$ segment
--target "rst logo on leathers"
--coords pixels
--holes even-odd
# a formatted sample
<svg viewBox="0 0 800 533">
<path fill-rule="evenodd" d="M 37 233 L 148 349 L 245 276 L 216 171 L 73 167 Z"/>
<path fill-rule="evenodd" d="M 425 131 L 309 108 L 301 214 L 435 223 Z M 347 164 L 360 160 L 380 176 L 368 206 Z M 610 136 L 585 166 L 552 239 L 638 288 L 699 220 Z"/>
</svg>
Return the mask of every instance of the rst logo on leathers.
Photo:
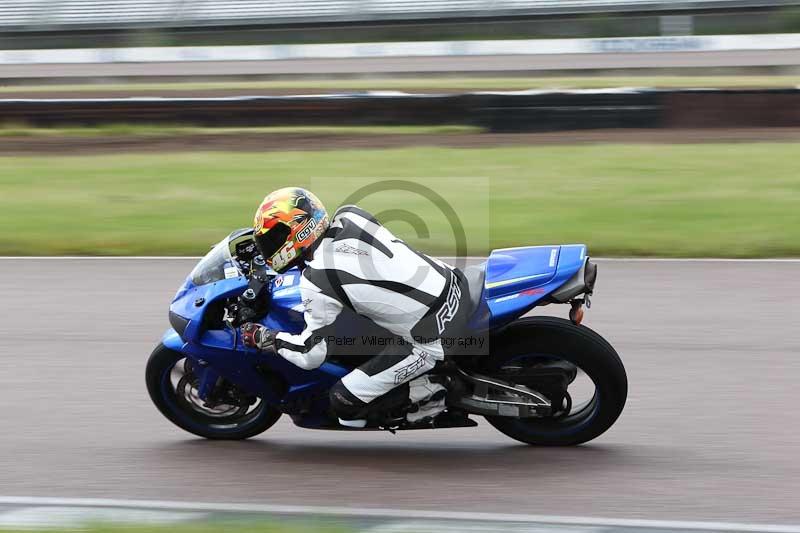
<svg viewBox="0 0 800 533">
<path fill-rule="evenodd" d="M 317 224 L 316 220 L 312 218 L 297 234 L 297 240 L 301 242 L 306 240 L 312 233 Z"/>
<path fill-rule="evenodd" d="M 401 384 L 415 376 L 422 367 L 426 365 L 426 360 L 430 354 L 420 349 L 415 349 L 413 353 L 417 353 L 418 357 L 414 361 L 407 365 L 396 370 L 395 371 L 394 381 L 395 385 Z"/>
<path fill-rule="evenodd" d="M 451 270 L 450 275 L 450 287 L 445 301 L 441 309 L 436 314 L 437 325 L 439 334 L 443 333 L 446 325 L 448 322 L 452 321 L 459 308 L 461 296 L 461 291 L 458 285 L 458 281 L 454 273 Z"/>
</svg>

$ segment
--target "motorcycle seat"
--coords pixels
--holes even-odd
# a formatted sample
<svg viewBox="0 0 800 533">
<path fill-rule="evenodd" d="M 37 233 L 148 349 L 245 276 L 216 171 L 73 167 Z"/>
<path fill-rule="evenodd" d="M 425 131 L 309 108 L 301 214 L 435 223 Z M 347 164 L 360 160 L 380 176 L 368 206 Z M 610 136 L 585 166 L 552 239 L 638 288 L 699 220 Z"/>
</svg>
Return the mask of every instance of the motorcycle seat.
<svg viewBox="0 0 800 533">
<path fill-rule="evenodd" d="M 465 267 L 463 272 L 468 285 L 471 309 L 473 313 L 479 306 L 484 288 L 486 273 L 486 262 L 479 265 L 473 265 Z"/>
</svg>

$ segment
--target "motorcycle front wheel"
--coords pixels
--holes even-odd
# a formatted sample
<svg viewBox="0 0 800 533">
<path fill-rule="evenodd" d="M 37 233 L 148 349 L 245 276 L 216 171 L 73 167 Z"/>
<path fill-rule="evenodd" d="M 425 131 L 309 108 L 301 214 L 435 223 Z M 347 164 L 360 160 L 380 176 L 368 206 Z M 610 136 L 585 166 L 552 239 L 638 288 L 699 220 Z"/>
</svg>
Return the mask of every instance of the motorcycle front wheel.
<svg viewBox="0 0 800 533">
<path fill-rule="evenodd" d="M 582 402 L 570 402 L 560 416 L 537 418 L 516 418 L 496 416 L 486 416 L 487 422 L 509 437 L 528 444 L 547 446 L 565 446 L 581 444 L 597 437 L 610 428 L 621 414 L 627 398 L 627 378 L 624 366 L 614 348 L 598 334 L 585 326 L 578 326 L 567 320 L 553 317 L 530 317 L 516 321 L 492 338 L 490 346 L 491 354 L 487 370 L 492 373 L 501 373 L 513 382 L 513 369 L 527 365 L 534 365 L 541 361 L 558 359 L 566 361 L 577 367 L 579 376 L 593 387 Z M 574 385 L 570 384 L 568 393 Z"/>
<path fill-rule="evenodd" d="M 240 440 L 249 438 L 264 432 L 277 422 L 281 413 L 260 399 L 253 399 L 252 403 L 237 401 L 234 394 L 229 404 L 223 401 L 208 406 L 197 394 L 197 381 L 193 374 L 191 361 L 181 354 L 159 344 L 152 353 L 147 363 L 145 375 L 148 392 L 153 403 L 164 416 L 179 427 L 193 434 L 210 439 L 227 440 Z"/>
</svg>

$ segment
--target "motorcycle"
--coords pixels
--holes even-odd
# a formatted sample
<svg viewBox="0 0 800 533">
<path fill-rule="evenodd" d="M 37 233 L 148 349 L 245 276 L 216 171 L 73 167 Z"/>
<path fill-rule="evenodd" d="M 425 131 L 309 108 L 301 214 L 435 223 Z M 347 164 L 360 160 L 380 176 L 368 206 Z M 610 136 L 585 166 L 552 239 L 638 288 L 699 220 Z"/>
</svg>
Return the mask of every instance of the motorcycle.
<svg viewBox="0 0 800 533">
<path fill-rule="evenodd" d="M 251 229 L 233 231 L 201 259 L 178 290 L 169 308 L 170 327 L 146 363 L 146 385 L 152 401 L 164 416 L 185 431 L 210 439 L 247 439 L 268 430 L 285 413 L 301 428 L 361 431 L 477 426 L 472 416 L 479 416 L 510 438 L 533 445 L 560 446 L 575 445 L 592 440 L 610 428 L 622 412 L 627 397 L 627 375 L 616 350 L 597 333 L 581 324 L 585 309 L 590 307 L 598 269 L 588 256 L 586 245 L 535 246 L 494 250 L 484 263 L 462 269 L 468 282 L 471 315 L 469 336 L 454 356 L 449 356 L 429 373 L 447 387 L 446 412 L 431 419 L 409 424 L 404 415 L 415 406 L 396 402 L 370 417 L 365 428 L 344 427 L 330 410 L 328 391 L 336 382 L 376 352 L 375 340 L 387 337 L 373 322 L 353 314 L 337 326 L 337 338 L 329 341 L 330 356 L 318 369 L 304 370 L 275 355 L 248 348 L 242 343 L 240 325 L 254 320 L 272 329 L 296 333 L 304 328 L 299 269 L 292 269 L 280 275 L 266 267 L 254 244 Z M 569 305 L 568 319 L 546 316 L 524 317 L 532 308 L 554 304 Z"/>
</svg>

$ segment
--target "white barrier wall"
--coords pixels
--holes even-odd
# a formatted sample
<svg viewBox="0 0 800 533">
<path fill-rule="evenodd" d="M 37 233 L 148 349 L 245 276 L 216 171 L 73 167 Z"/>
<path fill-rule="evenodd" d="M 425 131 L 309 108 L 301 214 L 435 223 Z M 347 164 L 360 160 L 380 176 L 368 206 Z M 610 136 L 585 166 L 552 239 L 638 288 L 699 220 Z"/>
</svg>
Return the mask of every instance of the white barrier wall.
<svg viewBox="0 0 800 533">
<path fill-rule="evenodd" d="M 18 50 L 0 51 L 0 64 L 10 65 L 41 64 L 81 64 L 225 61 L 260 61 L 298 59 L 322 59 L 460 56 L 528 55 L 634 53 L 800 49 L 800 34 L 766 34 L 762 35 L 738 35 L 585 39 L 552 39 L 469 41 L 444 41 L 381 43 L 286 45 L 244 46 L 160 47 L 35 50 Z"/>
</svg>

